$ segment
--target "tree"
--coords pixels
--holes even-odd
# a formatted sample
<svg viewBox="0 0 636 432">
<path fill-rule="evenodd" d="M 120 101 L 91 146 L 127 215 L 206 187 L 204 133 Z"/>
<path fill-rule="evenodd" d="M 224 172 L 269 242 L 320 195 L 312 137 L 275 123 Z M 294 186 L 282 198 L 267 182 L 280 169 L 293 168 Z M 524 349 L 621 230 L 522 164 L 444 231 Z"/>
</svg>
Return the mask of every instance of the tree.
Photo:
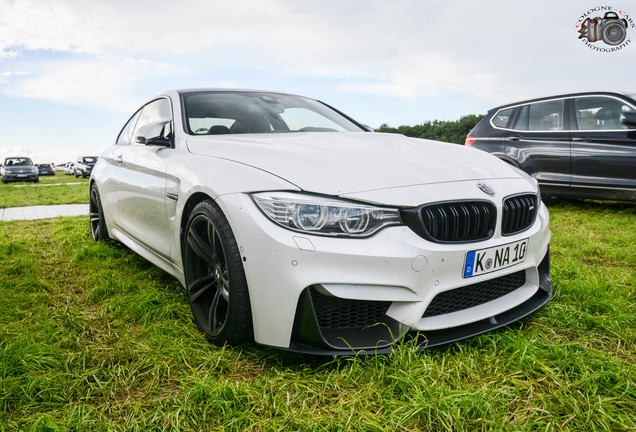
<svg viewBox="0 0 636 432">
<path fill-rule="evenodd" d="M 458 121 L 441 121 L 439 120 L 429 121 L 420 125 L 410 126 L 403 125 L 396 128 L 391 127 L 385 123 L 375 130 L 377 132 L 396 133 L 411 137 L 435 140 L 460 144 L 464 144 L 467 135 L 484 116 L 471 114 L 471 115 L 462 116 Z"/>
</svg>

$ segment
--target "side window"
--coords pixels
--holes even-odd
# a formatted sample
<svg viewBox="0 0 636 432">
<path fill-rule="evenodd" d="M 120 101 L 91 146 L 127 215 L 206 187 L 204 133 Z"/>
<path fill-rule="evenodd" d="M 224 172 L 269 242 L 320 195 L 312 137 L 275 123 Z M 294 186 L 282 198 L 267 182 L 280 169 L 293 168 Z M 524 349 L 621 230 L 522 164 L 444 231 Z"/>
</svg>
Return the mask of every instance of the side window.
<svg viewBox="0 0 636 432">
<path fill-rule="evenodd" d="M 142 134 L 140 130 L 146 126 L 148 126 L 152 123 L 168 121 L 172 119 L 170 102 L 168 100 L 163 98 L 151 102 L 142 109 L 138 120 L 131 138 L 131 143 L 136 145 L 136 137 Z M 145 138 L 151 138 L 150 136 Z"/>
<path fill-rule="evenodd" d="M 510 109 L 502 110 L 495 114 L 495 115 L 492 120 L 493 124 L 498 127 L 503 128 L 507 127 L 509 121 L 514 109 L 512 108 Z"/>
<path fill-rule="evenodd" d="M 519 112 L 512 129 L 518 130 L 522 130 L 524 131 L 528 129 L 528 113 L 529 109 L 527 105 L 520 107 Z"/>
<path fill-rule="evenodd" d="M 617 99 L 606 97 L 588 97 L 586 98 L 576 98 L 574 103 L 577 122 L 579 130 L 597 130 L 620 129 L 627 129 L 627 126 L 620 124 L 620 117 L 623 112 L 630 111 L 634 111 L 632 107 Z"/>
<path fill-rule="evenodd" d="M 531 104 L 529 110 L 529 115 L 528 130 L 533 131 L 563 130 L 563 116 L 564 100 L 556 100 Z"/>
<path fill-rule="evenodd" d="M 140 111 L 138 111 L 128 122 L 124 127 L 121 132 L 117 139 L 116 144 L 119 145 L 130 145 L 132 137 L 132 133 L 135 127 L 137 121 L 139 117 Z"/>
</svg>

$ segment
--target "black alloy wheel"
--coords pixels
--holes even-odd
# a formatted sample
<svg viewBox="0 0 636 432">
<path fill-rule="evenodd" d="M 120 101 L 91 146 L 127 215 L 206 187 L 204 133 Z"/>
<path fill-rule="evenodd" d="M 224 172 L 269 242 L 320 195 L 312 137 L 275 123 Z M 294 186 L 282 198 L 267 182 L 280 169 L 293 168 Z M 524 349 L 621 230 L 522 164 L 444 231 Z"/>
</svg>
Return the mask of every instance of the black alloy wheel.
<svg viewBox="0 0 636 432">
<path fill-rule="evenodd" d="M 248 288 L 239 250 L 230 226 L 222 212 L 212 200 L 206 200 L 196 205 L 189 217 L 183 243 L 183 255 L 185 278 L 189 301 L 196 324 L 209 340 L 220 346 L 226 344 L 237 345 L 249 342 L 253 339 L 253 332 Z"/>
<path fill-rule="evenodd" d="M 105 240 L 109 238 L 102 207 L 100 196 L 96 184 L 92 183 L 90 191 L 89 213 L 91 233 L 94 241 L 98 241 Z"/>
</svg>

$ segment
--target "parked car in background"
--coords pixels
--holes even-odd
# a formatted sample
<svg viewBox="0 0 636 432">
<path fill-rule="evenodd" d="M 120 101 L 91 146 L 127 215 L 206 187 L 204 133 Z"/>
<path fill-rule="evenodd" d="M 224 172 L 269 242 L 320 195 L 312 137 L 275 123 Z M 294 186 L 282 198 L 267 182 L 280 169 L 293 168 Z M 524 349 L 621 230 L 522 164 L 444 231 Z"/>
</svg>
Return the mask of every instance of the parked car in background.
<svg viewBox="0 0 636 432">
<path fill-rule="evenodd" d="M 466 145 L 489 152 L 509 163 L 524 170 L 538 181 L 544 196 L 622 200 L 636 201 L 636 94 L 604 91 L 562 94 L 503 105 L 489 111 L 468 135 Z"/>
<path fill-rule="evenodd" d="M 90 226 L 94 240 L 113 238 L 176 277 L 186 289 L 193 316 L 200 330 L 217 345 L 252 342 L 292 351 L 330 355 L 389 352 L 395 342 L 417 336 L 422 347 L 445 344 L 506 325 L 535 311 L 551 298 L 548 211 L 539 198 L 537 182 L 521 171 L 486 153 L 457 145 L 410 138 L 400 135 L 369 132 L 364 126 L 317 100 L 270 91 L 204 90 L 167 91 L 146 103 L 124 125 L 114 144 L 103 152 L 93 170 L 90 185 Z"/>
<path fill-rule="evenodd" d="M 67 163 L 65 166 L 64 173 L 67 175 L 74 175 L 75 173 L 75 164 L 71 162 L 72 163 Z"/>
<path fill-rule="evenodd" d="M 33 163 L 31 159 L 27 157 L 6 157 L 0 169 L 0 176 L 2 183 L 6 183 L 14 181 L 28 181 L 36 183 L 39 182 L 39 176 L 37 167 Z"/>
<path fill-rule="evenodd" d="M 55 171 L 52 165 L 50 164 L 37 164 L 38 172 L 39 176 L 53 176 L 55 175 Z"/>
<path fill-rule="evenodd" d="M 78 158 L 75 163 L 74 172 L 75 177 L 80 177 L 84 178 L 89 177 L 96 162 L 98 157 L 96 156 L 83 156 Z"/>
</svg>

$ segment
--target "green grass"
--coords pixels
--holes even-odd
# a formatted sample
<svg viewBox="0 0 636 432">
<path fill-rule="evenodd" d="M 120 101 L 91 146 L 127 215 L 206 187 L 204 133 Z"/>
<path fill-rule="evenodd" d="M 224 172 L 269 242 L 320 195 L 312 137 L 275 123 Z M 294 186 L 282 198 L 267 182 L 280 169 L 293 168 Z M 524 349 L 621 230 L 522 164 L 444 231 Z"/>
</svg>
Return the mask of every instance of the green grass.
<svg viewBox="0 0 636 432">
<path fill-rule="evenodd" d="M 178 282 L 131 252 L 112 243 L 92 243 L 86 217 L 0 223 L 0 431 L 271 430 L 346 430 L 447 431 L 502 430 L 553 431 L 636 430 L 636 320 L 634 312 L 636 292 L 636 204 L 575 202 L 551 204 L 553 300 L 522 323 L 445 347 L 420 352 L 405 345 L 389 356 L 325 359 L 290 354 L 256 346 L 222 349 L 209 344 L 193 324 L 187 300 Z"/>
<path fill-rule="evenodd" d="M 66 175 L 61 172 L 56 172 L 56 176 L 39 176 L 39 183 L 42 184 L 65 183 L 83 182 L 87 182 L 90 180 L 87 178 L 83 178 L 81 177 L 77 178 L 72 175 Z M 22 183 L 11 183 L 14 184 L 24 184 Z"/>
<path fill-rule="evenodd" d="M 84 204 L 89 202 L 89 179 L 76 178 L 73 176 L 67 176 L 59 173 L 55 176 L 46 176 L 40 177 L 40 183 L 35 183 L 19 182 L 4 184 L 0 184 L 0 208 L 42 205 L 67 204 Z"/>
</svg>

